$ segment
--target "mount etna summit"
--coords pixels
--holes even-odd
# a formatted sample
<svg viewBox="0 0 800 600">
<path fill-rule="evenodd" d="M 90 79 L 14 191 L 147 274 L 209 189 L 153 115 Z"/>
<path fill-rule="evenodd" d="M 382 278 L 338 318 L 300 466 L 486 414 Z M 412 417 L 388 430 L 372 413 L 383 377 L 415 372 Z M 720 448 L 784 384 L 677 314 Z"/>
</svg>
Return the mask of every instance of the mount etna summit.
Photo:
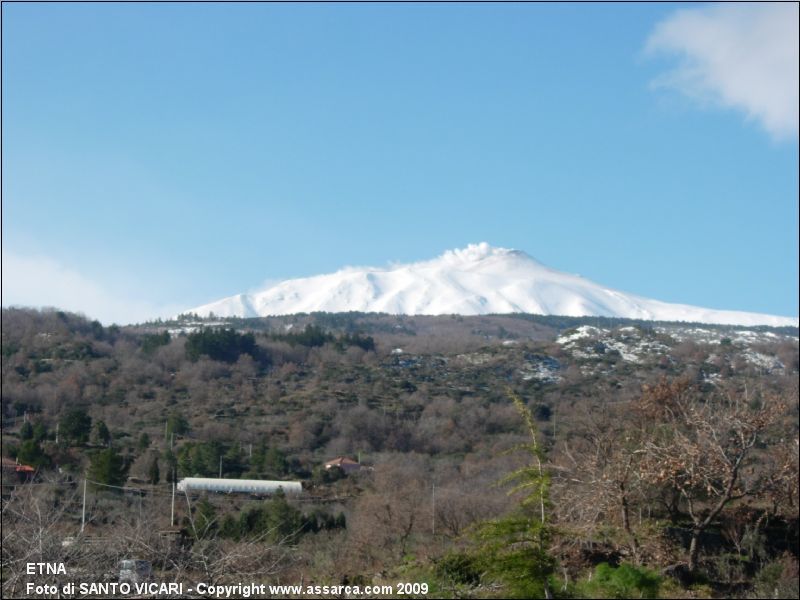
<svg viewBox="0 0 800 600">
<path fill-rule="evenodd" d="M 245 318 L 299 313 L 355 311 L 413 315 L 529 313 L 547 315 L 617 317 L 650 320 L 695 322 L 740 325 L 798 326 L 798 318 L 704 308 L 658 301 L 608 288 L 578 276 L 561 272 L 547 267 L 522 251 L 493 247 L 485 242 L 450 251 L 430 260 L 381 268 L 363 267 L 348 267 L 331 274 L 287 280 L 253 293 L 235 295 L 188 310 L 200 316 L 237 317 Z"/>
</svg>

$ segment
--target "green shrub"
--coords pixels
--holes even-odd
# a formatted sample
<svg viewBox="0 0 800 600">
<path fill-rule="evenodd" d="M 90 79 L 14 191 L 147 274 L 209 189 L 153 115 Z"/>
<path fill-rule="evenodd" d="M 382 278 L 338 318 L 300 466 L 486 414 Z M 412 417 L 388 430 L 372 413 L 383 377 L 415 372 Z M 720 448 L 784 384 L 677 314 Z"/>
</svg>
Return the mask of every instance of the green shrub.
<svg viewBox="0 0 800 600">
<path fill-rule="evenodd" d="M 660 576 L 655 572 L 645 568 L 624 563 L 617 567 L 613 567 L 606 563 L 602 563 L 596 566 L 592 579 L 577 584 L 578 591 L 580 596 L 595 598 L 656 598 L 662 581 Z"/>
<path fill-rule="evenodd" d="M 800 598 L 800 585 L 799 581 L 800 569 L 797 559 L 787 552 L 782 557 L 767 564 L 756 574 L 754 589 L 754 595 L 758 598 Z"/>
<path fill-rule="evenodd" d="M 481 572 L 479 561 L 473 556 L 463 552 L 450 552 L 442 557 L 437 563 L 435 570 L 437 576 L 442 579 L 452 583 L 475 586 L 480 583 Z"/>
</svg>

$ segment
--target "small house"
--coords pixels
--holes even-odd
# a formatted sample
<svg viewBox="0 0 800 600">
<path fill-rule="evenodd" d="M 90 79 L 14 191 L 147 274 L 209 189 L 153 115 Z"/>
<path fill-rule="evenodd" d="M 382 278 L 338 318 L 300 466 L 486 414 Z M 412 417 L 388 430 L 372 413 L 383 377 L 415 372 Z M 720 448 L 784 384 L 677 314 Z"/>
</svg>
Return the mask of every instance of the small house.
<svg viewBox="0 0 800 600">
<path fill-rule="evenodd" d="M 3 457 L 2 460 L 2 474 L 4 483 L 22 483 L 32 480 L 36 470 L 34 467 L 28 465 L 20 464 L 16 461 Z"/>
<path fill-rule="evenodd" d="M 340 468 L 346 474 L 348 474 L 359 471 L 362 467 L 360 463 L 346 457 L 339 457 L 325 463 L 325 469 L 328 470 L 335 467 Z"/>
</svg>

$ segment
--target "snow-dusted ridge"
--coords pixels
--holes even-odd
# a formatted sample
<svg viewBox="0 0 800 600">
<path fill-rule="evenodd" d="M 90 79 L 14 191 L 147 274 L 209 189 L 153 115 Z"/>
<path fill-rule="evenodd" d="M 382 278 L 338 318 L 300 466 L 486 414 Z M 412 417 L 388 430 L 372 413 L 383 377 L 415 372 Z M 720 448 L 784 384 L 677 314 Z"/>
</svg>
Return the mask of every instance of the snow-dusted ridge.
<svg viewBox="0 0 800 600">
<path fill-rule="evenodd" d="M 445 252 L 436 259 L 381 268 L 365 267 L 348 267 L 331 274 L 287 280 L 250 294 L 240 294 L 188 310 L 201 316 L 234 317 L 253 317 L 314 312 L 345 312 L 352 311 L 415 315 L 523 313 L 574 316 L 603 316 L 662 321 L 676 321 L 740 325 L 798 326 L 798 318 L 711 309 L 662 302 L 607 288 L 579 276 L 550 269 L 521 251 L 493 247 L 485 242 Z"/>
</svg>

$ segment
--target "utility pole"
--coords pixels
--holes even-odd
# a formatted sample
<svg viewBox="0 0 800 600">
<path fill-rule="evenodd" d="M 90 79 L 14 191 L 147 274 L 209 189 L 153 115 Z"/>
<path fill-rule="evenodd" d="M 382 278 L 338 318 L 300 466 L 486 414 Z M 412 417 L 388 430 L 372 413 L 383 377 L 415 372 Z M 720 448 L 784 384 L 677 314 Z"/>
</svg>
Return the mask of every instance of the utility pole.
<svg viewBox="0 0 800 600">
<path fill-rule="evenodd" d="M 56 425 L 55 435 L 55 439 L 56 445 L 58 444 L 59 440 L 59 432 L 60 422 L 57 422 Z"/>
<path fill-rule="evenodd" d="M 82 517 L 81 524 L 81 533 L 85 532 L 84 531 L 85 525 L 86 503 L 87 484 L 87 480 L 85 477 L 84 481 L 83 490 Z"/>
<path fill-rule="evenodd" d="M 553 411 L 553 437 L 555 440 L 556 434 L 557 414 L 558 403 L 557 405 L 557 402 L 554 406 Z"/>
<path fill-rule="evenodd" d="M 184 490 L 188 508 L 188 514 L 191 526 L 196 538 L 197 538 L 197 531 L 195 527 L 190 500 L 188 494 L 188 488 Z"/>
<path fill-rule="evenodd" d="M 435 481 L 432 485 L 432 535 L 435 536 L 435 513 L 436 507 L 435 500 Z"/>
<path fill-rule="evenodd" d="M 172 487 L 171 510 L 171 527 L 175 526 L 174 525 L 175 500 L 175 493 L 176 485 L 173 477 Z"/>
<path fill-rule="evenodd" d="M 219 463 L 219 478 L 222 478 L 222 466 L 223 458 L 224 457 L 220 456 Z"/>
</svg>

